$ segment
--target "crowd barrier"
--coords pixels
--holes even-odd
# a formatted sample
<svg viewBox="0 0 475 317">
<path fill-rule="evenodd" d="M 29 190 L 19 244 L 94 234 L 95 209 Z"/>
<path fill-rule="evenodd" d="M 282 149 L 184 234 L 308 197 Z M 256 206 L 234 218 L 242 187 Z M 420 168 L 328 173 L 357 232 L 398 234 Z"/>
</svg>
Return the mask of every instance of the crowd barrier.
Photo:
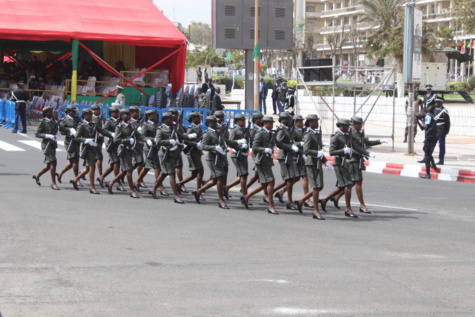
<svg viewBox="0 0 475 317">
<path fill-rule="evenodd" d="M 5 125 L 3 125 L 3 128 L 6 129 L 13 127 L 14 127 L 15 121 L 15 102 L 8 100 L 0 99 L 0 122 Z"/>
</svg>

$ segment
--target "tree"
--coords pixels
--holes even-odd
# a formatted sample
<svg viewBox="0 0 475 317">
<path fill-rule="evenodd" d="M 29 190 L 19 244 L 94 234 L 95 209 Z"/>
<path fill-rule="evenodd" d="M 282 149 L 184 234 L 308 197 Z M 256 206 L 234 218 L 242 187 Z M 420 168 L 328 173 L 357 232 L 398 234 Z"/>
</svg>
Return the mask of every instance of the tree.
<svg viewBox="0 0 475 317">
<path fill-rule="evenodd" d="M 191 43 L 199 45 L 210 45 L 211 43 L 211 28 L 209 24 L 201 22 L 198 22 L 192 21 L 188 28 L 188 38 Z"/>
<path fill-rule="evenodd" d="M 469 34 L 475 33 L 475 0 L 457 0 L 455 3 L 454 10 L 456 19 L 462 24 L 465 31 Z"/>
</svg>

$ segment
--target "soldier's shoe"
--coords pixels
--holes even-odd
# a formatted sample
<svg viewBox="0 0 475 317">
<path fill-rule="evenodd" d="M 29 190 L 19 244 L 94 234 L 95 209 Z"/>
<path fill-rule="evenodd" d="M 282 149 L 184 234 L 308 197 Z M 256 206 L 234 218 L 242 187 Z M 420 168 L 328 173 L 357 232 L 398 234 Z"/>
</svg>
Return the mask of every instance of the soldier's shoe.
<svg viewBox="0 0 475 317">
<path fill-rule="evenodd" d="M 426 179 L 430 179 L 431 177 L 431 175 L 429 174 L 425 174 L 420 177 L 421 178 Z"/>
<path fill-rule="evenodd" d="M 416 161 L 419 163 L 425 163 L 425 160 L 419 160 L 421 161 Z"/>
</svg>

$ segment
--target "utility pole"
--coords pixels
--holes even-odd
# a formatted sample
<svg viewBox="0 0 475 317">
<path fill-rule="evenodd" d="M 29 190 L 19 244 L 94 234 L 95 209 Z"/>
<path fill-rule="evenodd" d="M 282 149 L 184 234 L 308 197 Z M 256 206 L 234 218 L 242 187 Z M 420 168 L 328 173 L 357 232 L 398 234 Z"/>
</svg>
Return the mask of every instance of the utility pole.
<svg viewBox="0 0 475 317">
<path fill-rule="evenodd" d="M 259 45 L 259 0 L 255 0 L 255 8 L 254 31 L 254 85 L 254 110 L 259 111 L 259 71 L 258 67 L 259 63 L 259 52 L 260 54 Z"/>
</svg>

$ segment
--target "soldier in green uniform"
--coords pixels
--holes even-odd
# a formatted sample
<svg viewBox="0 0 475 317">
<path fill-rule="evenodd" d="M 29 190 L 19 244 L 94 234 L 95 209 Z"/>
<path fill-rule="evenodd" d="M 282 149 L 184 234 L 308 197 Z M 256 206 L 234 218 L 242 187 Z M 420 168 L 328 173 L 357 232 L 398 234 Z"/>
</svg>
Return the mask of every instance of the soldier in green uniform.
<svg viewBox="0 0 475 317">
<path fill-rule="evenodd" d="M 103 127 L 104 119 L 101 113 L 101 106 L 95 104 L 90 107 L 93 112 L 93 117 L 92 121 L 96 126 L 96 135 L 95 139 L 96 145 L 96 163 L 98 175 L 102 175 L 103 171 L 103 158 L 102 147 L 104 143 L 104 137 L 101 132 Z"/>
<path fill-rule="evenodd" d="M 144 143 L 145 141 L 144 137 L 142 136 L 137 127 L 130 123 L 131 115 L 130 110 L 126 109 L 121 109 L 120 112 L 121 123 L 117 125 L 114 134 L 114 142 L 118 147 L 118 154 L 120 162 L 121 171 L 108 185 L 108 190 L 110 194 L 113 194 L 113 185 L 125 175 L 130 189 L 130 197 L 135 198 L 140 198 L 135 190 L 134 181 L 133 183 L 132 173 L 136 166 L 133 161 L 135 146 L 141 142 Z"/>
<path fill-rule="evenodd" d="M 114 172 L 114 177 L 120 173 L 120 161 L 117 155 L 117 146 L 114 142 L 115 130 L 118 124 L 120 124 L 119 109 L 115 106 L 109 107 L 110 118 L 106 121 L 103 127 L 103 133 L 108 137 L 108 141 L 106 145 L 106 150 L 109 156 L 109 165 L 105 171 L 98 179 L 99 184 L 103 187 L 104 181 L 107 176 L 112 172 Z M 126 191 L 121 181 L 119 179 L 117 189 L 121 191 Z"/>
<path fill-rule="evenodd" d="M 56 165 L 57 167 L 56 153 L 57 143 L 56 138 L 56 134 L 58 131 L 58 124 L 53 118 L 53 107 L 47 106 L 43 108 L 43 118 L 39 124 L 36 132 L 35 136 L 42 139 L 41 146 L 43 153 L 45 157 L 44 162 L 47 165 L 35 175 L 33 177 L 37 185 L 41 186 L 40 177 L 49 170 L 51 175 L 51 181 L 52 179 L 51 188 L 54 190 L 60 190 L 56 183 Z"/>
<path fill-rule="evenodd" d="M 96 161 L 96 147 L 95 138 L 97 133 L 95 124 L 92 122 L 92 118 L 93 113 L 91 109 L 85 109 L 82 111 L 83 121 L 78 127 L 76 135 L 76 141 L 81 144 L 80 151 L 80 156 L 84 161 L 83 165 L 86 168 L 75 177 L 70 182 L 76 190 L 79 190 L 78 183 L 80 179 L 87 174 L 89 174 L 90 190 L 90 194 L 100 194 L 95 187 L 94 180 Z"/>
<path fill-rule="evenodd" d="M 225 175 L 224 182 L 224 186 L 223 188 L 224 192 L 224 196 L 228 199 L 230 198 L 229 194 L 226 189 L 227 180 L 228 176 L 229 164 L 227 155 L 228 155 L 227 147 L 229 140 L 229 131 L 227 131 L 229 127 L 229 121 L 225 123 L 225 115 L 223 111 L 221 110 L 217 110 L 219 111 L 215 111 L 213 115 L 216 117 L 217 121 L 217 128 L 220 132 L 219 133 L 223 134 L 223 135 L 226 145 L 223 149 L 225 150 L 223 161 L 223 167 Z"/>
<path fill-rule="evenodd" d="M 241 192 L 243 196 L 247 195 L 247 189 L 246 185 L 249 172 L 248 171 L 248 151 L 249 147 L 248 143 L 249 135 L 249 128 L 245 127 L 246 123 L 246 119 L 244 115 L 240 114 L 236 114 L 234 118 L 234 128 L 230 130 L 229 137 L 226 142 L 229 147 L 233 149 L 233 153 L 231 154 L 231 158 L 233 162 L 236 169 L 237 174 L 237 178 L 232 182 L 226 186 L 226 192 L 228 192 L 230 188 L 240 183 L 241 185 Z"/>
<path fill-rule="evenodd" d="M 177 146 L 176 155 L 176 178 L 177 176 L 179 182 L 183 182 L 183 163 L 182 152 L 184 148 L 184 147 L 180 142 Z M 173 125 L 177 127 L 176 131 L 178 136 L 178 140 L 183 139 L 182 137 L 184 133 L 183 128 L 181 125 L 181 122 L 177 122 L 180 120 L 180 113 L 177 108 L 172 108 L 168 110 L 168 111 L 172 113 L 173 117 Z M 180 189 L 180 191 L 184 193 L 188 193 L 187 189 L 182 185 Z"/>
<path fill-rule="evenodd" d="M 248 209 L 250 197 L 267 188 L 268 209 L 266 210 L 271 214 L 278 215 L 278 213 L 275 209 L 273 198 L 274 185 L 275 179 L 272 171 L 273 161 L 273 155 L 275 143 L 275 135 L 273 135 L 271 131 L 273 129 L 274 119 L 270 116 L 264 116 L 263 121 L 264 125 L 262 130 L 257 133 L 253 141 L 252 150 L 256 155 L 255 162 L 259 177 L 259 182 L 260 184 L 245 196 L 241 196 L 241 202 Z"/>
<path fill-rule="evenodd" d="M 162 184 L 164 179 L 169 176 L 170 185 L 174 194 L 174 203 L 184 204 L 184 201 L 182 200 L 176 187 L 176 181 L 175 176 L 178 157 L 180 155 L 178 147 L 179 143 L 177 133 L 173 126 L 174 120 L 173 114 L 167 110 L 162 116 L 162 125 L 157 131 L 155 142 L 159 149 L 159 153 L 158 153 L 160 162 L 161 172 L 153 187 L 149 192 L 155 200 L 156 198 L 157 200 L 156 191 Z M 168 194 L 161 191 L 161 195 L 168 196 Z"/>
<path fill-rule="evenodd" d="M 225 150 L 226 145 L 222 135 L 218 129 L 217 118 L 213 116 L 208 116 L 206 119 L 206 123 L 208 127 L 207 131 L 203 134 L 202 147 L 203 151 L 208 151 L 206 158 L 207 163 L 211 173 L 210 178 L 205 185 L 193 192 L 196 202 L 200 204 L 200 198 L 202 193 L 216 184 L 217 188 L 219 200 L 218 206 L 223 209 L 229 209 L 224 200 L 225 173 L 224 166 L 226 158 L 225 155 Z"/>
<path fill-rule="evenodd" d="M 59 130 L 61 134 L 65 136 L 64 145 L 67 152 L 67 156 L 68 162 L 66 165 L 57 176 L 59 183 L 63 183 L 61 182 L 62 177 L 68 170 L 72 168 L 75 176 L 77 176 L 79 172 L 79 145 L 75 139 L 77 131 L 78 120 L 77 119 L 77 113 L 78 109 L 73 105 L 68 105 L 65 110 L 67 115 L 61 120 Z"/>
<path fill-rule="evenodd" d="M 133 157 L 133 163 L 135 167 L 136 165 L 137 174 L 140 175 L 142 171 L 145 159 L 144 156 L 144 145 L 140 142 L 135 145 Z M 139 107 L 135 106 L 132 106 L 129 108 L 131 115 L 130 125 L 131 124 L 138 128 L 138 132 L 142 132 L 142 120 L 140 120 L 140 111 Z M 137 188 L 138 190 L 140 187 L 147 188 L 141 179 Z"/>
<path fill-rule="evenodd" d="M 312 114 L 307 116 L 305 124 L 308 128 L 308 129 L 304 137 L 304 163 L 312 191 L 307 193 L 299 200 L 295 202 L 298 208 L 300 213 L 303 213 L 302 208 L 305 201 L 312 196 L 314 201 L 318 202 L 319 192 L 324 188 L 322 164 L 323 162 L 329 169 L 333 169 L 324 155 L 323 149 L 322 134 L 321 130 L 317 130 L 319 126 L 319 116 Z M 314 210 L 313 215 L 313 219 L 322 220 L 326 220 L 321 215 L 318 209 L 318 205 L 316 202 L 313 206 Z"/>
<path fill-rule="evenodd" d="M 334 168 L 337 180 L 336 188 L 326 197 L 320 201 L 322 210 L 326 212 L 326 203 L 332 198 L 344 191 L 346 204 L 345 216 L 354 218 L 358 218 L 358 216 L 354 214 L 351 208 L 351 191 L 354 184 L 351 178 L 349 164 L 348 160 L 357 152 L 353 147 L 353 143 L 352 138 L 349 132 L 350 122 L 348 119 L 339 119 L 336 126 L 340 129 L 332 136 L 330 144 L 330 155 L 334 157 Z"/>
<path fill-rule="evenodd" d="M 186 178 L 178 183 L 177 187 L 181 189 L 186 183 L 196 178 L 197 185 L 196 188 L 200 188 L 202 185 L 204 170 L 201 158 L 203 154 L 202 149 L 202 142 L 203 132 L 200 125 L 201 123 L 201 116 L 199 112 L 191 112 L 188 116 L 188 120 L 191 124 L 187 130 L 188 135 L 196 134 L 196 139 L 191 140 L 189 139 L 185 139 L 184 142 L 186 146 L 183 151 L 187 156 L 189 164 L 189 170 L 191 171 L 191 175 Z M 200 197 L 201 201 L 205 198 Z"/>
<path fill-rule="evenodd" d="M 250 141 L 249 148 L 252 150 L 253 141 L 258 132 L 262 130 L 263 124 L 263 114 L 261 113 L 254 113 L 252 116 L 252 120 L 253 126 L 251 130 L 250 131 Z M 254 175 L 250 178 L 248 184 L 246 185 L 247 191 L 258 179 L 258 173 L 256 168 L 254 166 L 253 170 L 255 170 Z M 256 159 L 256 155 L 257 154 L 252 151 L 252 159 L 255 165 Z M 266 197 L 264 197 L 264 202 L 268 202 Z"/>
<path fill-rule="evenodd" d="M 296 163 L 299 158 L 299 147 L 295 144 L 294 137 L 294 128 L 291 115 L 287 112 L 281 112 L 279 115 L 279 121 L 281 124 L 277 130 L 276 135 L 276 144 L 279 149 L 278 158 L 277 156 L 281 169 L 282 183 L 281 183 L 273 189 L 277 191 L 285 186 L 287 193 L 287 199 L 286 208 L 292 210 L 297 210 L 297 208 L 292 200 L 293 188 L 294 183 L 297 182 L 300 176 Z M 284 202 L 279 192 L 276 192 L 274 197 L 278 198 L 280 202 Z"/>
</svg>

